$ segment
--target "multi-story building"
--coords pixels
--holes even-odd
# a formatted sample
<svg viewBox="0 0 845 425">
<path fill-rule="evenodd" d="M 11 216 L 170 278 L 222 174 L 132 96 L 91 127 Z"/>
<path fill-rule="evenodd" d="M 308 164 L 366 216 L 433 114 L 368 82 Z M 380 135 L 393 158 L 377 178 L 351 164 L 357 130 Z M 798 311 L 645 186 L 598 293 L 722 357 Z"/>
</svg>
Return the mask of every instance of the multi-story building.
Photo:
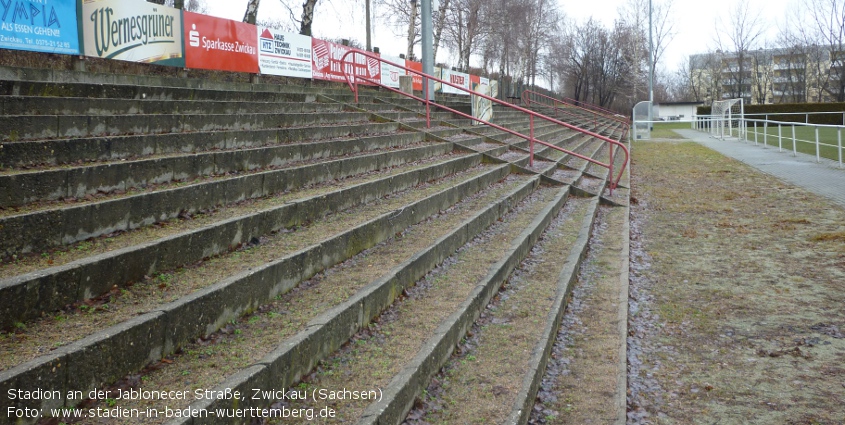
<svg viewBox="0 0 845 425">
<path fill-rule="evenodd" d="M 845 77 L 845 52 L 834 52 L 828 48 L 813 46 L 795 46 L 790 48 L 762 49 L 738 53 L 715 52 L 690 56 L 690 78 L 694 93 L 703 101 L 708 104 L 715 100 L 734 98 L 743 98 L 746 104 L 819 102 L 841 101 L 845 99 L 845 84 L 840 83 Z"/>
</svg>

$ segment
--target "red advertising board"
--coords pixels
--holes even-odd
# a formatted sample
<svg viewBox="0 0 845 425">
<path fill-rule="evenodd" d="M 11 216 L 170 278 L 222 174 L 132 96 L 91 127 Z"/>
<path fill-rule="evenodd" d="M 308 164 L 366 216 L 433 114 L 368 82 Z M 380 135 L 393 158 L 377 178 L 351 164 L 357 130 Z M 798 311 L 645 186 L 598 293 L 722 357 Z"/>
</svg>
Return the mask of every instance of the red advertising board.
<svg viewBox="0 0 845 425">
<path fill-rule="evenodd" d="M 405 63 L 405 67 L 416 71 L 422 72 L 422 63 L 408 60 L 406 60 Z M 417 74 L 413 74 L 413 90 L 418 91 L 422 91 L 422 77 Z"/>
<path fill-rule="evenodd" d="M 314 79 L 341 82 L 346 82 L 342 69 L 341 60 L 343 57 L 351 48 L 338 44 L 314 38 L 312 38 L 312 74 Z M 347 59 L 347 71 L 350 75 L 354 75 L 378 81 L 380 81 L 380 61 L 361 55 L 350 55 Z M 370 84 L 363 81 L 359 79 L 359 84 Z"/>
<path fill-rule="evenodd" d="M 258 58 L 258 44 L 256 27 L 246 23 L 188 12 L 184 12 L 183 19 L 184 27 L 185 53 L 186 67 L 193 68 L 255 73 L 259 73 Z"/>
</svg>

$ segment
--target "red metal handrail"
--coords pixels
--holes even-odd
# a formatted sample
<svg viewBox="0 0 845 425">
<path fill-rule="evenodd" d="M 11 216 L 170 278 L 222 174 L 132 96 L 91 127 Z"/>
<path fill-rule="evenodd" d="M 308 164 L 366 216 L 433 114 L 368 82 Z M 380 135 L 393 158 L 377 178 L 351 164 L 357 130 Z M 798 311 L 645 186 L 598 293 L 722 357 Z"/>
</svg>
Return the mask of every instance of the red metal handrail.
<svg viewBox="0 0 845 425">
<path fill-rule="evenodd" d="M 630 127 L 630 120 L 627 118 L 607 109 L 582 101 L 578 101 L 568 98 L 557 99 L 531 90 L 525 89 L 521 96 L 526 105 L 530 105 L 530 97 L 526 97 L 526 94 L 548 99 L 555 103 L 559 103 L 583 110 L 593 114 L 598 114 L 605 118 L 616 120 Z M 553 104 L 552 107 L 557 109 L 557 106 Z"/>
<path fill-rule="evenodd" d="M 487 95 L 475 92 L 447 81 L 431 76 L 384 59 L 372 53 L 356 49 L 350 49 L 341 58 L 341 67 L 345 80 L 354 94 L 356 103 L 358 103 L 358 81 L 362 80 L 422 102 L 426 105 L 426 114 L 427 128 L 431 127 L 430 112 L 431 105 L 453 113 L 457 115 L 489 126 L 529 141 L 529 166 L 533 166 L 534 144 L 537 143 L 609 169 L 609 186 L 611 193 L 618 185 L 630 158 L 628 149 L 620 142 L 598 134 L 518 106 L 504 102 Z M 500 126 L 434 102 L 429 97 L 429 90 L 425 89 L 425 99 L 401 91 L 383 84 L 378 80 L 357 75 L 348 75 L 355 68 L 347 63 L 347 57 L 351 54 L 356 54 L 385 63 L 423 77 L 423 87 L 428 88 L 428 79 L 450 86 L 474 96 L 478 96 L 504 106 L 520 111 L 529 115 L 529 135 L 525 135 L 516 131 Z M 534 117 L 563 126 L 570 129 L 599 139 L 609 144 L 609 162 L 605 163 L 535 138 L 534 133 Z M 615 179 L 613 177 L 613 145 L 620 147 L 625 155 L 625 160 Z"/>
</svg>

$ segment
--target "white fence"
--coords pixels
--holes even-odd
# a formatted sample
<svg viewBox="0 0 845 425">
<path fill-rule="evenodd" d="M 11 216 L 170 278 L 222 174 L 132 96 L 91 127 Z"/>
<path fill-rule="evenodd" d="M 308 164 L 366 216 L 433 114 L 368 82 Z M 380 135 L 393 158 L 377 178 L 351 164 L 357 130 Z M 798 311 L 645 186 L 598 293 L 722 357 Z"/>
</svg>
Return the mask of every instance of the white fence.
<svg viewBox="0 0 845 425">
<path fill-rule="evenodd" d="M 800 152 L 815 155 L 817 162 L 821 162 L 822 157 L 838 162 L 839 167 L 843 168 L 845 152 L 843 148 L 843 125 L 828 125 L 793 122 L 775 121 L 764 119 L 749 119 L 747 115 L 737 123 L 740 130 L 735 133 L 726 132 L 725 136 L 736 137 L 745 142 L 766 147 L 777 147 L 780 151 L 791 150 L 795 157 Z M 716 116 L 697 116 L 692 125 L 693 129 L 706 132 L 712 132 L 714 128 L 725 128 L 718 122 L 724 118 Z M 769 115 L 788 115 L 782 113 Z M 728 130 L 733 127 L 727 126 Z"/>
</svg>

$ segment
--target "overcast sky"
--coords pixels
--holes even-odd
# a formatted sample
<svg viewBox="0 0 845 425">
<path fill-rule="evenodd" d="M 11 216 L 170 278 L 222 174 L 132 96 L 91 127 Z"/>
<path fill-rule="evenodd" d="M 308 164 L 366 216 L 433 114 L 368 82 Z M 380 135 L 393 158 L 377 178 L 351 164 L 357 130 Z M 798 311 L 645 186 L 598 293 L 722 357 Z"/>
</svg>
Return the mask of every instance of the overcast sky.
<svg viewBox="0 0 845 425">
<path fill-rule="evenodd" d="M 674 0 L 672 4 L 675 36 L 668 45 L 662 64 L 669 72 L 675 71 L 684 57 L 697 53 L 703 53 L 715 47 L 715 35 L 717 22 L 720 17 L 725 26 L 730 24 L 729 14 L 737 0 Z M 317 5 L 314 33 L 317 38 L 332 38 L 349 37 L 357 39 L 363 44 L 365 38 L 363 1 L 337 0 L 323 1 Z M 618 8 L 628 0 L 558 0 L 561 9 L 567 16 L 580 22 L 592 16 L 609 27 L 618 16 Z M 777 32 L 777 26 L 785 23 L 788 10 L 802 0 L 749 0 L 751 10 L 760 12 L 762 20 L 769 26 L 768 39 L 774 42 Z M 405 51 L 405 42 L 403 38 L 394 34 L 393 30 L 376 24 L 372 38 L 374 46 L 380 47 L 382 54 L 397 56 Z M 242 20 L 247 0 L 207 0 L 210 15 L 231 19 Z M 288 13 L 279 0 L 263 0 L 259 12 L 259 20 L 278 16 L 282 21 L 289 22 Z M 297 17 L 301 12 L 300 1 L 293 1 L 297 6 Z M 438 62 L 446 59 L 438 53 Z M 654 0 L 656 4 L 667 0 Z"/>
</svg>

